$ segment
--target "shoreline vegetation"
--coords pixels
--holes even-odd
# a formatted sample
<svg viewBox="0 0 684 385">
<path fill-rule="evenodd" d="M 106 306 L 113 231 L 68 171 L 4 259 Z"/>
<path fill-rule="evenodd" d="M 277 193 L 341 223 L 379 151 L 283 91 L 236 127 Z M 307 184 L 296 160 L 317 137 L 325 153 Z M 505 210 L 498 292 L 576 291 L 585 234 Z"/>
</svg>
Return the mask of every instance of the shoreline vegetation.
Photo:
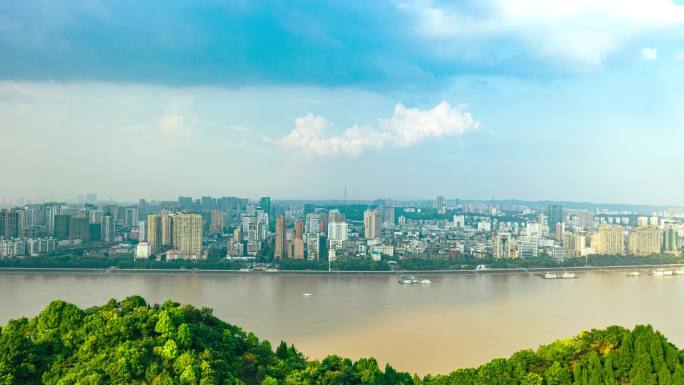
<svg viewBox="0 0 684 385">
<path fill-rule="evenodd" d="M 119 302 L 113 299 L 102 306 L 83 309 L 63 301 L 54 301 L 33 319 L 23 318 L 11 320 L 0 328 L 0 384 L 56 384 L 245 385 L 578 385 L 684 385 L 684 354 L 651 326 L 640 325 L 631 330 L 616 326 L 582 332 L 577 336 L 556 341 L 538 348 L 518 351 L 508 358 L 494 359 L 476 368 L 458 369 L 448 374 L 427 375 L 423 377 L 394 369 L 388 364 L 382 369 L 374 358 L 362 358 L 355 361 L 335 355 L 318 360 L 308 359 L 292 345 L 282 342 L 276 346 L 213 316 L 211 309 L 201 309 L 168 301 L 160 305 L 151 305 L 137 295 Z"/>
<path fill-rule="evenodd" d="M 666 266 L 684 266 L 684 258 L 662 255 L 645 257 L 623 256 L 591 256 L 587 258 L 576 258 L 559 261 L 547 258 L 510 259 L 506 260 L 463 258 L 451 260 L 400 259 L 384 259 L 380 261 L 373 261 L 368 259 L 335 261 L 329 266 L 327 261 L 286 260 L 278 261 L 267 260 L 260 262 L 270 263 L 276 269 L 255 269 L 249 269 L 251 263 L 221 259 L 213 259 L 198 261 L 175 261 L 135 260 L 131 258 L 70 256 L 30 257 L 7 259 L 0 259 L 0 271 L 115 271 L 138 272 L 193 272 L 290 274 L 294 273 L 315 274 L 385 274 L 408 273 L 446 274 L 514 272 L 616 270 L 633 269 L 649 269 Z M 477 265 L 484 265 L 488 268 L 483 271 L 475 271 Z"/>
</svg>

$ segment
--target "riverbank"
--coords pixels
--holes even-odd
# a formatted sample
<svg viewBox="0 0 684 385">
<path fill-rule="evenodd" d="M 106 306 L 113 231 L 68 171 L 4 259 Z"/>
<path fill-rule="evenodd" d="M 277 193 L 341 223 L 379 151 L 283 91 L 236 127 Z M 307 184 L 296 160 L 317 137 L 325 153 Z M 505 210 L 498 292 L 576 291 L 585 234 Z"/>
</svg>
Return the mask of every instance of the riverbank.
<svg viewBox="0 0 684 385">
<path fill-rule="evenodd" d="M 574 272 L 593 271 L 604 271 L 649 270 L 666 267 L 671 268 L 684 267 L 684 264 L 645 264 L 641 265 L 601 266 L 530 268 L 495 268 L 484 270 L 406 270 L 378 271 L 367 271 L 363 270 L 353 271 L 290 270 L 265 271 L 259 270 L 246 271 L 229 269 L 159 269 L 149 268 L 145 269 L 135 268 L 93 268 L 61 267 L 39 268 L 5 267 L 0 267 L 0 273 L 5 272 L 59 272 L 92 273 L 103 273 L 112 274 L 121 273 L 158 274 L 162 273 L 179 274 L 235 274 L 239 275 L 250 274 L 281 275 L 367 275 L 374 276 L 407 274 L 424 275 L 467 274 L 473 275 L 486 274 L 537 273 L 551 271 L 570 271 Z"/>
</svg>

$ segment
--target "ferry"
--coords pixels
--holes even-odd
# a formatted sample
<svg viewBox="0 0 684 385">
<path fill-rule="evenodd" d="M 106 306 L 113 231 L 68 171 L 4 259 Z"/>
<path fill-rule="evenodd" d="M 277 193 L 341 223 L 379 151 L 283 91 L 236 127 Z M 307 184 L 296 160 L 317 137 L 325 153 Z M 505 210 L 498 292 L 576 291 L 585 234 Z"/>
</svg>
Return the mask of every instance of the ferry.
<svg viewBox="0 0 684 385">
<path fill-rule="evenodd" d="M 642 274 L 638 271 L 631 271 L 626 274 L 627 277 L 637 277 L 641 275 Z"/>
<path fill-rule="evenodd" d="M 402 275 L 400 280 L 398 282 L 401 284 L 429 284 L 432 282 L 430 281 L 431 280 L 418 278 L 412 275 Z"/>
<path fill-rule="evenodd" d="M 652 275 L 655 276 L 672 276 L 674 271 L 661 268 L 658 269 L 654 270 L 653 269 Z"/>
<path fill-rule="evenodd" d="M 674 271 L 674 274 L 677 275 L 684 275 L 684 267 L 683 267 L 681 268 L 680 268 Z"/>
<path fill-rule="evenodd" d="M 577 275 L 575 273 L 571 272 L 564 272 L 561 276 L 562 279 L 572 279 L 577 278 Z"/>
<path fill-rule="evenodd" d="M 557 274 L 552 272 L 546 272 L 542 277 L 542 278 L 547 279 L 557 279 L 559 278 Z"/>
</svg>

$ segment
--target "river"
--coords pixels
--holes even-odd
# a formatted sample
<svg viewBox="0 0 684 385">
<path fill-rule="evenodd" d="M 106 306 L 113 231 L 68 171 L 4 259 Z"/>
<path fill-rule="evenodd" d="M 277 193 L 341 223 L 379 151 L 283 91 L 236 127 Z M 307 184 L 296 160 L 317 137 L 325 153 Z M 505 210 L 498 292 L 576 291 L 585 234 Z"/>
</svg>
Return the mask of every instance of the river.
<svg viewBox="0 0 684 385">
<path fill-rule="evenodd" d="M 572 336 L 582 330 L 616 324 L 630 327 L 639 323 L 650 323 L 679 347 L 684 347 L 684 277 L 625 276 L 624 272 L 581 272 L 578 279 L 545 280 L 528 273 L 448 274 L 424 276 L 433 282 L 429 285 L 399 285 L 395 275 L 330 275 L 177 273 L 77 272 L 62 271 L 58 272 L 0 272 L 0 323 L 21 316 L 34 316 L 52 300 L 63 299 L 83 307 L 103 304 L 110 298 L 120 299 L 137 293 L 154 304 L 170 299 L 186 304 L 214 308 L 214 314 L 227 322 L 236 324 L 275 344 L 282 339 L 295 344 L 306 355 L 314 359 L 334 354 L 355 358 L 374 355 L 382 364 L 389 362 L 397 369 L 419 373 L 447 373 L 456 368 L 476 366 L 494 358 L 507 356 L 522 348 L 535 348 L 541 344 Z M 302 296 L 305 291 L 313 295 Z"/>
</svg>

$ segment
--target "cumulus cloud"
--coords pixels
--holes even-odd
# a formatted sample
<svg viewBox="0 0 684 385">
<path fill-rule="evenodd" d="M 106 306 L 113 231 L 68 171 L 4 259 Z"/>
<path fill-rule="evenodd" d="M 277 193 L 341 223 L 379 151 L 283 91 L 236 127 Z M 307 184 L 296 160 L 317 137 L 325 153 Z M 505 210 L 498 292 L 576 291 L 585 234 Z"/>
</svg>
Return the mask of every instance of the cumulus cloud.
<svg viewBox="0 0 684 385">
<path fill-rule="evenodd" d="M 346 129 L 340 134 L 331 136 L 327 133 L 332 127 L 331 123 L 323 117 L 310 114 L 295 119 L 295 128 L 286 136 L 274 142 L 284 148 L 292 150 L 298 150 L 323 156 L 344 154 L 351 156 L 357 155 L 367 150 L 377 150 L 385 146 L 406 147 L 415 145 L 428 138 L 441 138 L 445 136 L 461 135 L 479 128 L 479 122 L 474 119 L 470 113 L 462 111 L 463 106 L 452 107 L 448 102 L 444 101 L 429 110 L 421 110 L 417 108 L 408 108 L 399 102 L 395 107 L 393 116 L 387 119 L 380 119 L 376 127 L 370 126 L 354 125 Z"/>
<path fill-rule="evenodd" d="M 647 60 L 652 61 L 657 59 L 657 49 L 645 47 L 641 49 L 641 55 L 643 59 Z"/>
<path fill-rule="evenodd" d="M 445 44 L 459 44 L 463 41 L 496 41 L 500 39 L 514 39 L 539 58 L 556 59 L 589 69 L 601 65 L 608 56 L 639 40 L 661 33 L 666 35 L 675 29 L 684 26 L 684 6 L 676 4 L 670 0 L 524 0 L 517 1 L 501 0 L 488 0 L 474 3 L 469 6 L 446 4 L 434 0 L 406 0 L 399 3 L 400 7 L 416 16 L 420 32 L 425 36 L 436 38 Z M 677 37 L 672 32 L 670 38 Z"/>
</svg>

